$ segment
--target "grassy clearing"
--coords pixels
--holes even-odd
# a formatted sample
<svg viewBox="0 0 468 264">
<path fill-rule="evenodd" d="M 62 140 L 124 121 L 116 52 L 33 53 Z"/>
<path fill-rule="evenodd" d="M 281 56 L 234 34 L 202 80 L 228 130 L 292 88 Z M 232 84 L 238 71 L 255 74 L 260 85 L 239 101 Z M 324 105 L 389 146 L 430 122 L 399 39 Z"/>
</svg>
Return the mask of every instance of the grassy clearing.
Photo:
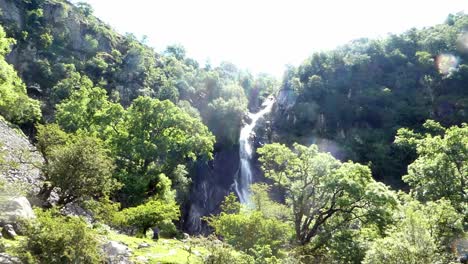
<svg viewBox="0 0 468 264">
<path fill-rule="evenodd" d="M 203 263 L 203 256 L 206 255 L 206 249 L 195 245 L 196 237 L 186 241 L 182 241 L 174 239 L 160 239 L 156 242 L 151 239 L 132 237 L 111 232 L 107 236 L 109 240 L 121 242 L 127 245 L 132 251 L 132 260 L 136 263 L 144 263 L 148 261 L 147 263 L 175 263 L 179 264 L 194 263 Z M 138 246 L 146 242 L 151 247 L 138 249 Z"/>
</svg>

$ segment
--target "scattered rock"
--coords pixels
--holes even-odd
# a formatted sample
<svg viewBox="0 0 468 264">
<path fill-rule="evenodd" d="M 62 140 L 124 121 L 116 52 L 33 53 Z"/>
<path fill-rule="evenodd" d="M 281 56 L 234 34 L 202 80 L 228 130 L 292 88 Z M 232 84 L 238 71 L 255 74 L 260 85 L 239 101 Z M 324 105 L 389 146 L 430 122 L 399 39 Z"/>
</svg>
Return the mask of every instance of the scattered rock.
<svg viewBox="0 0 468 264">
<path fill-rule="evenodd" d="M 122 243 L 115 241 L 110 241 L 103 246 L 103 251 L 106 256 L 107 261 L 106 262 L 106 263 L 111 264 L 127 264 L 132 263 L 129 259 L 129 258 L 132 254 L 131 250 L 127 246 Z"/>
<path fill-rule="evenodd" d="M 183 239 L 186 240 L 190 239 L 190 235 L 187 233 L 183 233 Z"/>
<path fill-rule="evenodd" d="M 139 263 L 149 263 L 149 259 L 147 257 L 143 256 L 139 256 L 136 258 L 138 264 Z"/>
<path fill-rule="evenodd" d="M 150 246 L 150 244 L 146 243 L 142 243 L 138 245 L 138 249 L 145 248 L 151 247 Z"/>
<path fill-rule="evenodd" d="M 29 202 L 25 197 L 8 197 L 0 196 L 0 223 L 7 224 L 17 223 L 16 222 L 21 219 L 32 219 L 36 217 Z"/>
<path fill-rule="evenodd" d="M 12 225 L 11 224 L 7 224 L 3 226 L 2 232 L 1 232 L 4 238 L 9 239 L 15 239 L 15 238 L 17 235 Z M 1 261 L 0 263 L 2 263 Z"/>
<path fill-rule="evenodd" d="M 75 216 L 80 216 L 84 218 L 88 223 L 90 223 L 94 222 L 94 218 L 91 212 L 87 210 L 86 210 L 76 203 L 70 203 L 66 205 L 61 209 L 61 212 L 66 215 Z"/>
<path fill-rule="evenodd" d="M 21 187 L 22 188 L 12 188 L 4 191 L 10 196 L 18 196 L 19 189 L 25 190 L 31 196 L 37 196 L 42 185 L 42 175 L 40 169 L 39 169 L 44 160 L 43 158 L 37 150 L 29 141 L 29 140 L 20 129 L 10 124 L 0 117 L 0 152 L 4 155 L 4 159 L 7 165 L 12 164 L 5 170 L 0 170 L 0 179 L 12 183 Z"/>
<path fill-rule="evenodd" d="M 21 264 L 22 262 L 17 258 L 9 255 L 5 253 L 0 253 L 0 263 L 5 264 Z"/>
</svg>

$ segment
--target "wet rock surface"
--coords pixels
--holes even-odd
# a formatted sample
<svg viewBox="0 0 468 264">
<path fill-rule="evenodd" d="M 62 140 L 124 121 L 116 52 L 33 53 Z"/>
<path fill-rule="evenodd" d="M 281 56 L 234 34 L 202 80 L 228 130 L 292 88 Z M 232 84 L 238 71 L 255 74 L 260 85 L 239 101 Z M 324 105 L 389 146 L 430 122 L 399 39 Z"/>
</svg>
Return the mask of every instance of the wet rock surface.
<svg viewBox="0 0 468 264">
<path fill-rule="evenodd" d="M 239 158 L 238 147 L 230 149 L 225 149 L 216 153 L 213 160 L 208 162 L 200 162 L 197 167 L 190 199 L 191 203 L 187 206 L 183 224 L 184 229 L 190 234 L 194 234 L 209 233 L 209 228 L 205 222 L 201 218 L 209 215 L 219 213 L 219 208 L 226 195 L 233 191 L 234 179 L 239 167 Z"/>
</svg>

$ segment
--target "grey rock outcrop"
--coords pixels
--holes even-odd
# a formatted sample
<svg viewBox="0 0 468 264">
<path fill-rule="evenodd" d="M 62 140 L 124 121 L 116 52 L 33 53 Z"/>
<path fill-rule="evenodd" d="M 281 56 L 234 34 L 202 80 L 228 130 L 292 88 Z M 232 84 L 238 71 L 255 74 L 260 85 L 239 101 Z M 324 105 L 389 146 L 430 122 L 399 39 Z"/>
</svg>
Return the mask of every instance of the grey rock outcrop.
<svg viewBox="0 0 468 264">
<path fill-rule="evenodd" d="M 21 219 L 30 219 L 35 218 L 35 215 L 28 200 L 24 197 L 8 197 L 0 196 L 0 225 L 5 224 L 12 224 L 16 222 Z"/>
<path fill-rule="evenodd" d="M 11 224 L 7 224 L 5 225 L 4 225 L 1 232 L 3 237 L 7 239 L 15 239 L 17 235 L 12 225 Z"/>
<path fill-rule="evenodd" d="M 16 188 L 7 188 L 3 193 L 4 196 L 9 196 L 13 197 L 20 196 L 22 191 L 26 192 L 29 196 L 34 197 L 39 193 L 42 182 L 42 177 L 40 168 L 44 161 L 43 158 L 33 145 L 29 141 L 27 137 L 18 129 L 8 123 L 0 116 L 0 154 L 3 160 L 0 164 L 0 180 L 13 184 Z"/>
<path fill-rule="evenodd" d="M 0 263 L 5 264 L 21 264 L 22 262 L 17 258 L 9 255 L 5 253 L 0 253 Z"/>
<path fill-rule="evenodd" d="M 130 261 L 130 257 L 132 254 L 131 250 L 125 245 L 119 242 L 115 241 L 108 241 L 107 243 L 103 245 L 103 253 L 105 254 L 106 258 L 106 263 L 111 264 L 127 264 L 134 263 Z"/>
<path fill-rule="evenodd" d="M 88 223 L 93 223 L 95 220 L 91 212 L 85 209 L 78 204 L 76 203 L 70 203 L 66 205 L 61 209 L 61 213 L 67 215 L 76 216 L 80 216 L 84 218 Z"/>
<path fill-rule="evenodd" d="M 196 173 L 193 180 L 194 183 L 190 195 L 190 204 L 186 210 L 186 214 L 183 218 L 183 224 L 184 228 L 188 233 L 193 234 L 209 233 L 211 231 L 204 220 L 203 222 L 201 217 L 220 213 L 220 206 L 226 195 L 233 191 L 234 178 L 239 168 L 239 152 L 237 147 L 226 149 L 216 153 L 213 160 L 208 162 L 200 162 L 197 164 Z"/>
<path fill-rule="evenodd" d="M 276 102 L 277 105 L 280 110 L 287 110 L 294 106 L 295 102 L 296 104 L 297 96 L 293 90 L 285 89 L 281 90 L 280 90 L 277 97 Z"/>
</svg>

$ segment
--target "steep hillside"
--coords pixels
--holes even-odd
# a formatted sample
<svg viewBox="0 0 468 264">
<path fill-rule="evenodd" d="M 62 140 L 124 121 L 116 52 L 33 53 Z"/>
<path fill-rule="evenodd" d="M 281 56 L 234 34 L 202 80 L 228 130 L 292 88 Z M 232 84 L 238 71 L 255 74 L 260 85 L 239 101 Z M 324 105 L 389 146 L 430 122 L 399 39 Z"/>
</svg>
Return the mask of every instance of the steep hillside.
<svg viewBox="0 0 468 264">
<path fill-rule="evenodd" d="M 439 121 L 445 126 L 458 125 L 468 120 L 468 47 L 468 14 L 449 15 L 445 24 L 419 30 L 413 29 L 399 35 L 392 35 L 380 40 L 359 39 L 332 51 L 316 53 L 306 60 L 298 68 L 289 68 L 285 74 L 274 117 L 274 129 L 277 134 L 276 140 L 289 143 L 300 142 L 306 144 L 317 143 L 341 158 L 366 163 L 370 162 L 375 178 L 401 187 L 400 177 L 405 174 L 406 167 L 414 158 L 414 153 L 408 153 L 392 145 L 397 129 L 404 127 L 419 129 L 426 119 L 433 119 Z"/>
<path fill-rule="evenodd" d="M 201 66 L 194 60 L 186 57 L 182 46 L 170 46 L 162 55 L 143 44 L 130 34 L 124 36 L 117 33 L 97 18 L 92 15 L 92 8 L 85 4 L 73 5 L 67 1 L 55 0 L 0 0 L 0 22 L 9 36 L 16 41 L 7 57 L 7 61 L 12 64 L 26 85 L 28 94 L 42 102 L 43 124 L 55 121 L 56 106 L 69 98 L 71 94 L 85 87 L 97 87 L 105 89 L 109 101 L 118 103 L 127 108 L 137 96 L 147 96 L 162 100 L 168 99 L 195 118 L 201 118 L 216 137 L 216 142 L 213 161 L 199 160 L 195 163 L 186 164 L 193 183 L 192 197 L 183 206 L 185 212 L 192 212 L 186 219 L 198 219 L 199 214 L 206 215 L 217 211 L 224 196 L 230 192 L 238 165 L 238 137 L 243 118 L 248 108 L 255 109 L 266 96 L 273 93 L 278 86 L 274 78 L 267 75 L 254 76 L 230 63 L 222 63 L 217 67 L 209 65 Z M 199 220 L 193 228 L 191 221 L 187 222 L 189 230 L 200 231 Z"/>
</svg>

